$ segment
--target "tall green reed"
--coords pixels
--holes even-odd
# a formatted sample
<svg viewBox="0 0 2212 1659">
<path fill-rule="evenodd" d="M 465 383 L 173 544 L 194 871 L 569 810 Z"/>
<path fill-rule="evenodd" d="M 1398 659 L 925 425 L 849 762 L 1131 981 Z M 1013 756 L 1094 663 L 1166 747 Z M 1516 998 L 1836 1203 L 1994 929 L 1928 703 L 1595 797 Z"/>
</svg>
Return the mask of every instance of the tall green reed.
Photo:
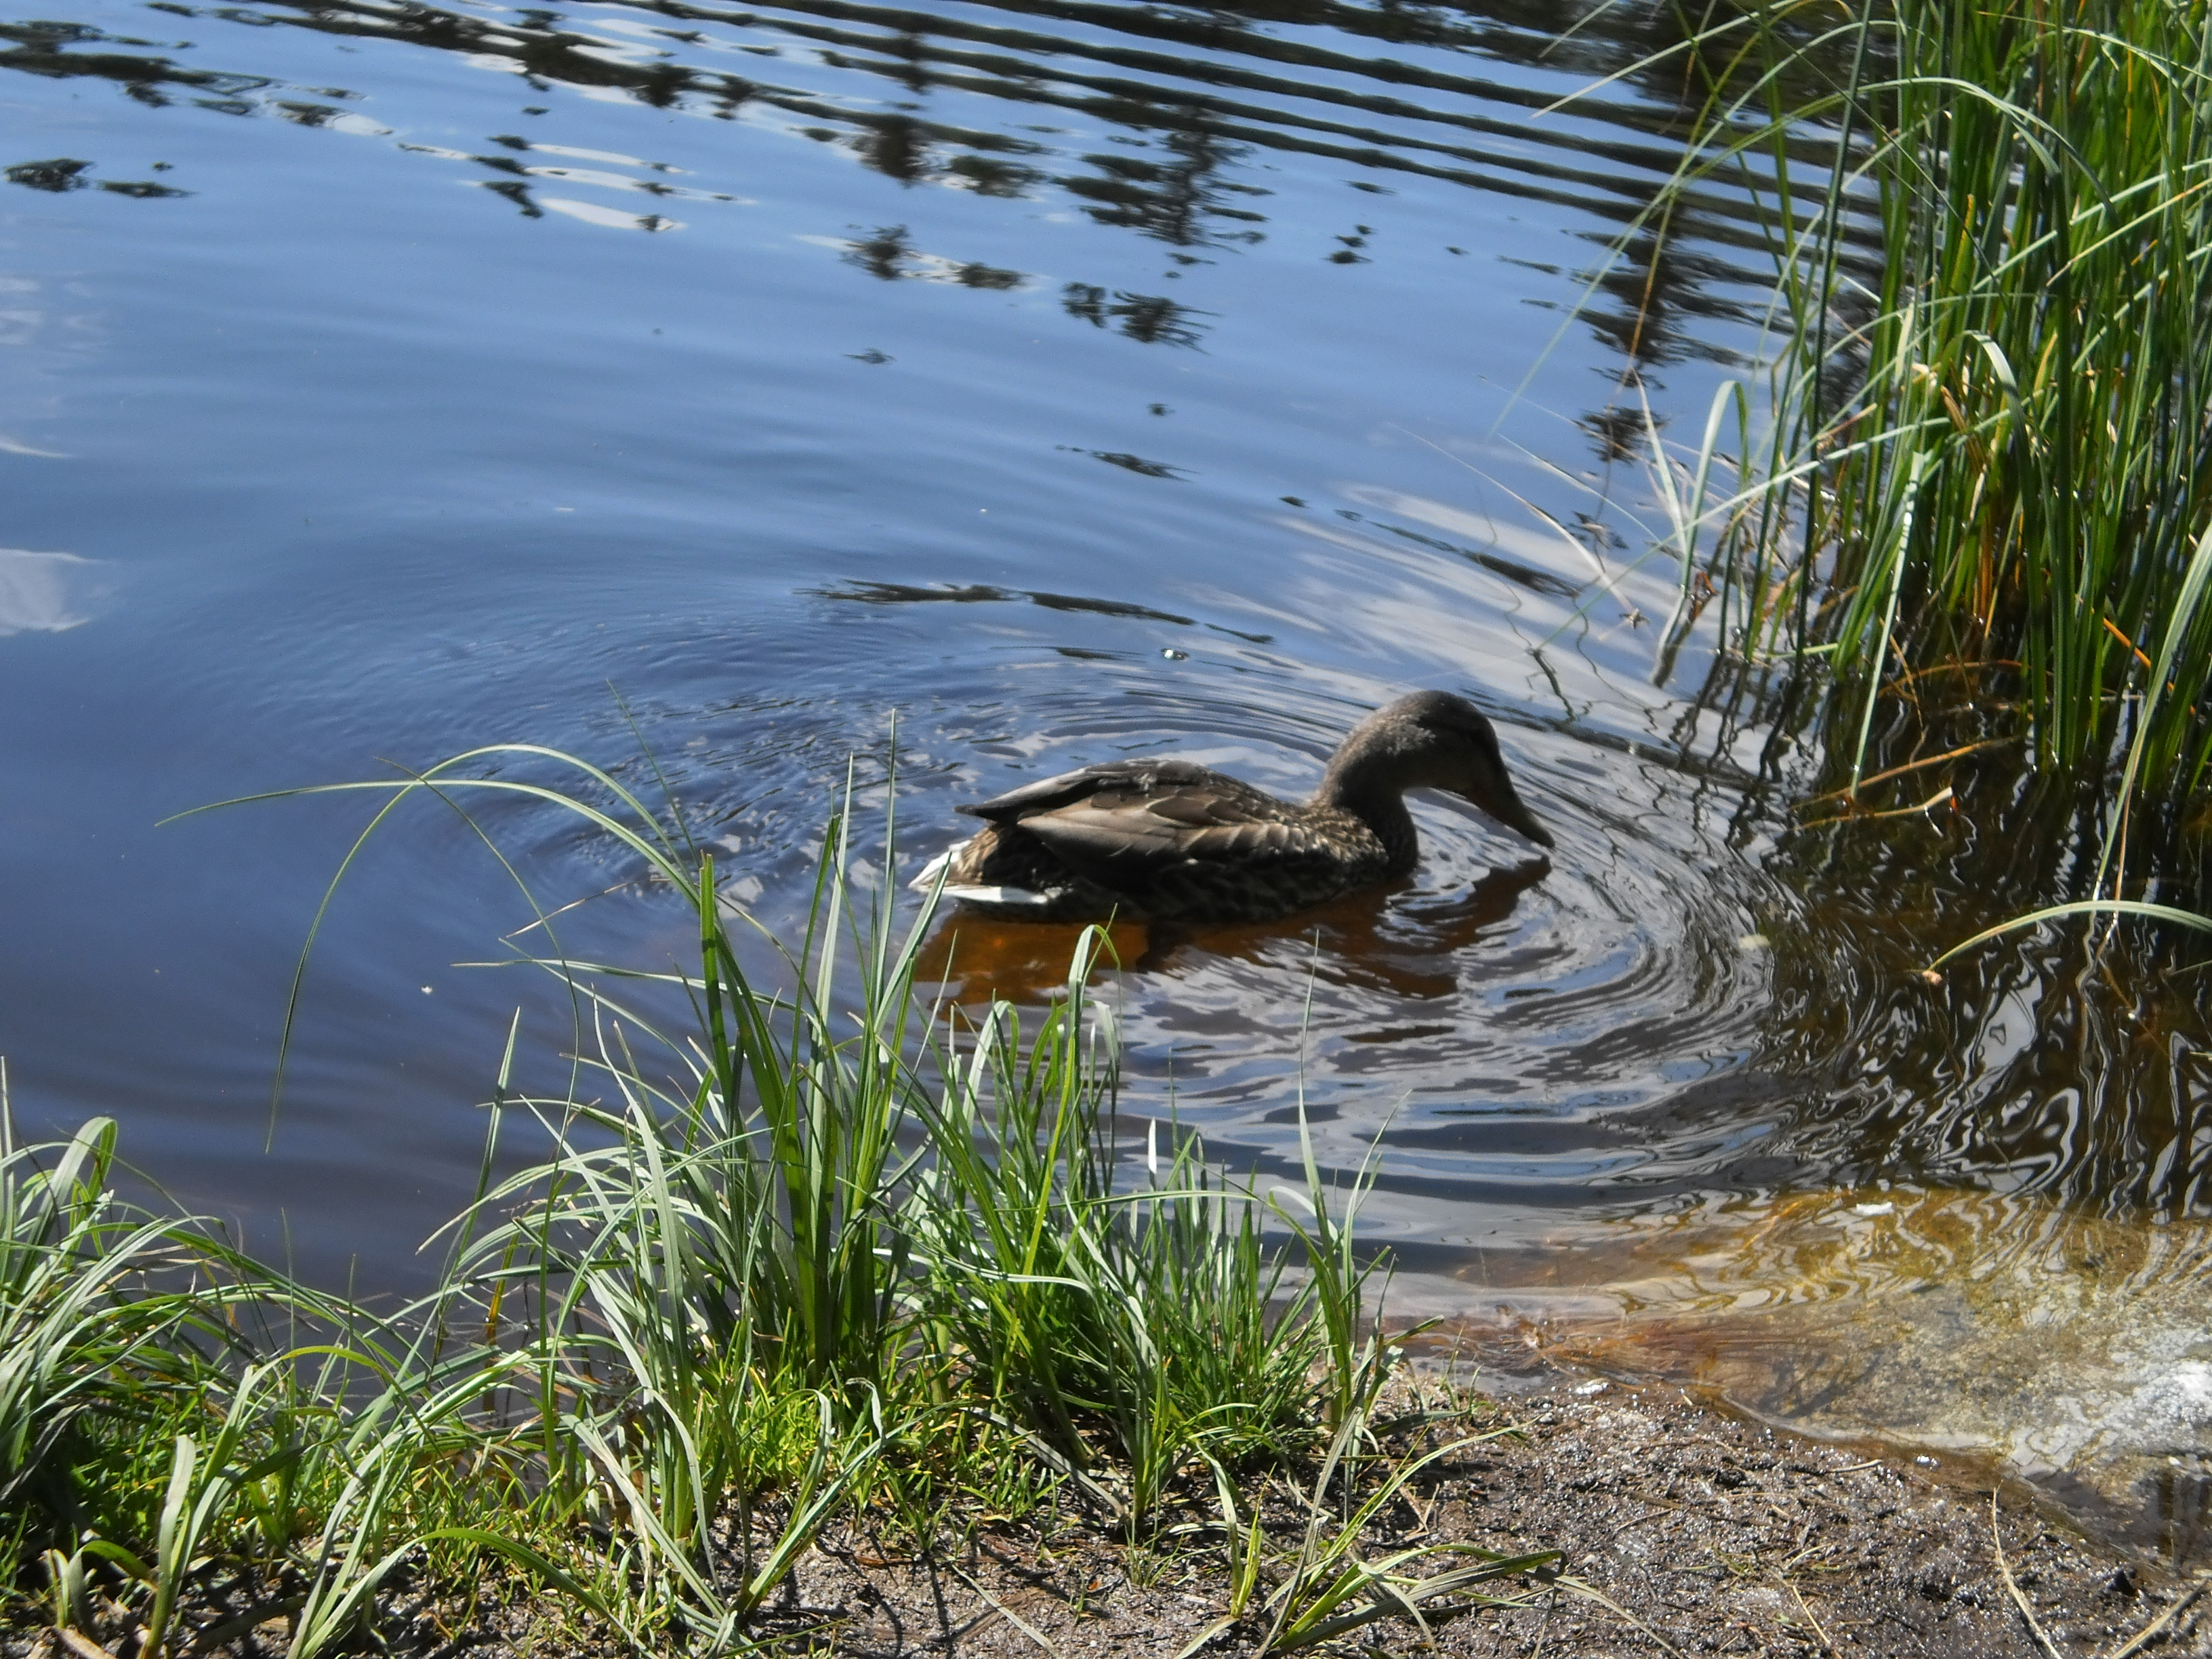
<svg viewBox="0 0 2212 1659">
<path fill-rule="evenodd" d="M 2197 571 L 2212 518 L 2212 80 L 2204 7 L 2154 0 L 1866 0 L 1852 13 L 1787 0 L 1716 16 L 1675 49 L 1695 95 L 1688 159 L 1646 218 L 1671 224 L 1692 189 L 1725 180 L 1764 204 L 1779 275 L 1771 400 L 1759 415 L 1738 405 L 1732 477 L 1711 470 L 1725 428 L 1717 418 L 1672 489 L 1668 550 L 1712 575 L 1732 648 L 1825 653 L 1846 696 L 1832 705 L 1829 737 L 1861 781 L 1876 698 L 1916 676 L 1949 675 L 1990 706 L 2021 706 L 2040 768 L 2127 775 L 2112 824 L 2135 784 L 2169 799 L 2198 784 L 2212 750 L 2202 690 L 2212 665 L 2212 619 Z"/>
<path fill-rule="evenodd" d="M 2107 765 L 2132 746 L 2137 777 L 2163 792 L 2193 787 L 2212 750 L 2212 732 L 2193 696 L 2212 660 L 2212 623 L 2189 578 L 2212 507 L 2212 277 L 2205 259 L 2212 220 L 2211 67 L 2203 8 L 2135 0 L 2082 0 L 2066 7 L 1912 4 L 1898 8 L 1893 88 L 1877 95 L 1875 162 L 1887 257 L 1866 342 L 1869 373 L 1852 406 L 1829 417 L 1834 459 L 1820 532 L 1838 552 L 1831 582 L 1844 593 L 1832 627 L 1840 663 L 1880 676 L 1885 648 L 1914 668 L 1951 663 L 2021 688 L 2044 766 Z M 2160 697 L 2153 652 L 2165 653 L 2184 695 Z"/>
</svg>

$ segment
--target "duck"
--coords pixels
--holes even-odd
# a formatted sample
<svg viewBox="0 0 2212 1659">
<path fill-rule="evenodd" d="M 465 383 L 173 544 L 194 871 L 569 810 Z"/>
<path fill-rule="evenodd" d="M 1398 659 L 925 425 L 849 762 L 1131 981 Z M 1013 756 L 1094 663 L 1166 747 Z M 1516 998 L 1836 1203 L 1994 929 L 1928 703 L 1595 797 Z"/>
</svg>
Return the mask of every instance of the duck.
<svg viewBox="0 0 2212 1659">
<path fill-rule="evenodd" d="M 1468 700 L 1431 690 L 1401 697 L 1362 720 L 1334 752 L 1314 794 L 1304 803 L 1285 801 L 1239 780 L 1183 760 L 1123 759 L 1072 770 L 955 810 L 986 821 L 981 830 L 931 860 L 908 885 L 989 915 L 1053 921 L 1127 919 L 1183 923 L 1264 922 L 1409 873 L 1419 860 L 1418 834 L 1403 796 L 1413 787 L 1440 788 L 1468 800 L 1497 822 L 1547 850 L 1555 842 L 1520 798 L 1507 771 L 1492 723 Z"/>
</svg>

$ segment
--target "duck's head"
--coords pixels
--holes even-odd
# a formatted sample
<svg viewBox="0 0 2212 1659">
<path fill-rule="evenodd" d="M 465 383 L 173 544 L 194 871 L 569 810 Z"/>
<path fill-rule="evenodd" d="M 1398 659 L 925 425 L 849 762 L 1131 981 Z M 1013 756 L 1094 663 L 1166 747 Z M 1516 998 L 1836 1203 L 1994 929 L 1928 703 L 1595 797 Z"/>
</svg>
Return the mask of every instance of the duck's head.
<svg viewBox="0 0 2212 1659">
<path fill-rule="evenodd" d="M 1507 771 L 1492 725 L 1471 702 L 1452 694 L 1425 690 L 1400 698 L 1369 716 L 1349 735 L 1329 766 L 1328 781 L 1340 795 L 1352 796 L 1378 788 L 1400 793 L 1413 787 L 1435 787 L 1459 795 L 1500 823 L 1549 849 L 1554 840 L 1521 800 Z"/>
</svg>

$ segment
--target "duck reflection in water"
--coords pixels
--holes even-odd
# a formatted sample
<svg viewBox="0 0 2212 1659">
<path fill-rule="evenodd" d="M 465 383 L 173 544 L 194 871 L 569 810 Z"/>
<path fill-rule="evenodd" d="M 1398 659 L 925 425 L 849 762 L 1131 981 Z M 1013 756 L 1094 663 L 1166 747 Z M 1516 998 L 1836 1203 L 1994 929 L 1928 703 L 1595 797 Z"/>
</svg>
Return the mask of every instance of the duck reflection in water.
<svg viewBox="0 0 2212 1659">
<path fill-rule="evenodd" d="M 931 862 L 911 884 L 957 902 L 970 945 L 984 934 L 1011 943 L 1026 930 L 974 927 L 971 918 L 1001 922 L 1116 920 L 1146 927 L 1146 945 L 1122 959 L 1156 967 L 1179 940 L 1205 928 L 1233 951 L 1233 934 L 1403 879 L 1419 860 L 1418 836 L 1403 795 L 1415 787 L 1447 790 L 1546 848 L 1553 839 L 1517 796 L 1489 720 L 1464 698 L 1431 690 L 1401 698 L 1361 721 L 1334 754 L 1314 796 L 1304 804 L 1285 802 L 1231 777 L 1179 760 L 1124 760 L 1072 771 L 959 810 L 986 820 L 986 828 Z M 1490 878 L 1450 909 L 1464 938 L 1510 908 L 1511 896 L 1549 871 L 1545 860 Z M 1370 898 L 1316 923 L 1380 945 L 1379 906 Z M 1263 927 L 1249 937 L 1255 946 L 1281 933 Z"/>
<path fill-rule="evenodd" d="M 1191 924 L 1116 917 L 1106 925 L 1114 963 L 1138 972 L 1176 972 L 1194 953 L 1254 962 L 1277 955 L 1284 965 L 1315 973 L 1322 982 L 1416 1001 L 1445 998 L 1459 989 L 1458 952 L 1510 915 L 1520 895 L 1551 873 L 1549 860 L 1539 858 L 1486 873 L 1462 894 L 1404 906 L 1392 902 L 1409 884 L 1400 881 L 1353 893 L 1301 912 L 1292 927 L 1274 923 Z M 962 907 L 942 917 L 924 948 L 917 976 L 942 982 L 949 999 L 965 1006 L 1001 998 L 1024 1003 L 1042 1002 L 1063 988 L 1083 923 L 1012 920 Z"/>
</svg>

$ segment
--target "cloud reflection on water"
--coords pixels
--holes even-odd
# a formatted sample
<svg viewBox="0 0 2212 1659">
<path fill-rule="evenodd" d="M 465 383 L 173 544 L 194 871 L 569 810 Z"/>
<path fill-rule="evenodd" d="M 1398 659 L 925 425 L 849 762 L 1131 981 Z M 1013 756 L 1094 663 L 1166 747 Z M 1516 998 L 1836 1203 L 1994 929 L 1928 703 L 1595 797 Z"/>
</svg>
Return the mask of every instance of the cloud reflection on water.
<svg viewBox="0 0 2212 1659">
<path fill-rule="evenodd" d="M 86 605 L 95 595 L 90 580 L 95 562 L 72 554 L 0 548 L 0 637 L 27 632 L 56 633 L 75 629 L 92 619 Z"/>
</svg>

